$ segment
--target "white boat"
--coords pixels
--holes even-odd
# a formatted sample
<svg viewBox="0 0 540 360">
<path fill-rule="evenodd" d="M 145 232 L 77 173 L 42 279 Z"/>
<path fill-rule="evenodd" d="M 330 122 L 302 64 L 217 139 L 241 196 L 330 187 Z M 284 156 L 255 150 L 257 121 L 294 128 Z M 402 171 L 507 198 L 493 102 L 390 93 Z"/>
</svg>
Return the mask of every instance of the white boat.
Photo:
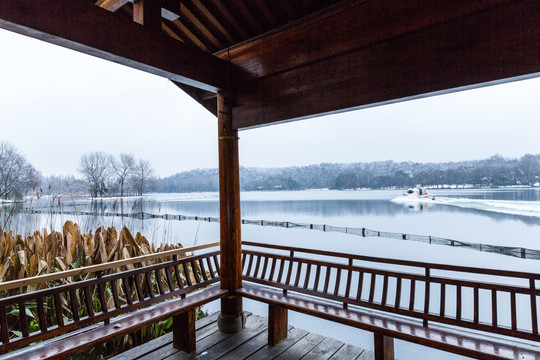
<svg viewBox="0 0 540 360">
<path fill-rule="evenodd" d="M 426 189 L 420 188 L 422 187 L 419 187 L 415 188 L 411 188 L 407 189 L 407 191 L 403 193 L 404 196 L 413 198 L 418 199 L 436 200 L 435 199 L 435 195 L 432 195 L 427 192 Z"/>
</svg>

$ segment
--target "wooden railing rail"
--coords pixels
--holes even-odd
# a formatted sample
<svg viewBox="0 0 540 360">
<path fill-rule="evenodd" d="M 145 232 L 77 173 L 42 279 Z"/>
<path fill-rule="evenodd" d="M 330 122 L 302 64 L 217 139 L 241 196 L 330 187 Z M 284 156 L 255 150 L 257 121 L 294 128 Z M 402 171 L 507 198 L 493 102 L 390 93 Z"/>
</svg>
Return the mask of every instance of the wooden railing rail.
<svg viewBox="0 0 540 360">
<path fill-rule="evenodd" d="M 46 274 L 22 279 L 5 282 L 0 282 L 0 292 L 12 289 L 33 285 L 37 285 L 56 280 L 102 271 L 129 265 L 136 264 L 157 259 L 161 259 L 180 255 L 195 251 L 209 248 L 219 246 L 219 242 L 207 244 L 171 250 L 120 260 L 108 262 L 102 264 L 94 265 L 53 273 Z"/>
<path fill-rule="evenodd" d="M 369 262 L 407 266 L 419 268 L 427 268 L 452 271 L 472 273 L 490 275 L 494 275 L 504 277 L 529 279 L 532 275 L 536 280 L 540 280 L 540 273 L 533 273 L 505 270 L 490 269 L 484 268 L 460 266 L 405 260 L 384 258 L 353 254 L 349 254 L 322 250 L 302 248 L 269 244 L 243 241 L 242 246 L 253 246 L 259 248 L 264 248 L 299 253 L 319 255 L 336 258 L 349 259 Z"/>
<path fill-rule="evenodd" d="M 177 296 L 183 296 L 187 293 L 207 286 L 220 281 L 219 250 L 195 256 L 172 260 L 157 264 L 88 279 L 25 294 L 7 297 L 0 300 L 0 354 L 34 342 L 46 339 L 103 321 L 107 324 L 111 318 Z M 26 310 L 32 310 L 30 314 Z"/>
<path fill-rule="evenodd" d="M 345 309 L 353 305 L 421 319 L 425 327 L 431 322 L 441 323 L 540 342 L 537 305 L 540 301 L 540 292 L 536 283 L 540 278 L 540 274 L 447 265 L 355 255 L 292 247 L 244 242 L 243 257 L 243 280 L 282 289 L 284 294 L 291 291 L 340 302 Z M 299 257 L 298 254 L 318 254 L 334 260 L 320 260 L 307 257 Z M 263 252 L 251 248 L 261 248 L 281 250 L 281 254 Z M 396 271 L 392 265 L 402 265 L 407 268 Z M 370 262 L 368 267 L 363 262 Z"/>
</svg>

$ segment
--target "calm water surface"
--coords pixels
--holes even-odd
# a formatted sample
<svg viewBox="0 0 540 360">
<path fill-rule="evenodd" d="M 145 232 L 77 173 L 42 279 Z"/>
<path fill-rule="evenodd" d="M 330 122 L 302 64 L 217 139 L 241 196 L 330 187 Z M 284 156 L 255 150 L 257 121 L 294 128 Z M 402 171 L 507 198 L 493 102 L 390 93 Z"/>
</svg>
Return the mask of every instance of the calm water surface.
<svg viewBox="0 0 540 360">
<path fill-rule="evenodd" d="M 319 190 L 292 192 L 254 192 L 242 193 L 242 218 L 333 225 L 421 235 L 430 235 L 470 242 L 540 249 L 540 189 L 446 190 L 433 190 L 437 200 L 424 202 L 402 202 L 402 190 L 366 191 L 327 191 Z M 181 242 L 184 246 L 219 241 L 219 224 L 194 221 L 180 221 L 156 219 L 141 220 L 132 218 L 102 216 L 105 212 L 126 213 L 144 212 L 158 214 L 176 214 L 219 217 L 218 193 L 196 193 L 192 194 L 152 194 L 139 198 L 121 200 L 105 199 L 96 201 L 64 199 L 59 206 L 66 212 L 75 210 L 93 212 L 93 216 L 47 214 L 33 215 L 22 213 L 8 218 L 4 211 L 2 221 L 22 232 L 31 232 L 38 228 L 60 228 L 63 221 L 70 220 L 79 223 L 83 229 L 94 229 L 101 225 L 127 226 L 134 231 L 140 231 L 155 243 L 168 242 Z M 377 256 L 447 263 L 468 266 L 478 266 L 536 272 L 540 270 L 540 262 L 437 245 L 383 238 L 364 238 L 354 235 L 306 230 L 242 225 L 243 240 L 306 247 Z M 372 334 L 290 312 L 290 324 L 367 348 L 372 348 Z M 457 359 L 461 357 L 398 341 L 396 345 L 396 355 L 401 360 L 426 358 Z M 26 203 L 25 207 L 49 209 L 59 207 L 57 199 L 42 199 Z M 255 313 L 266 314 L 266 307 L 251 301 L 246 301 L 245 307 Z M 209 310 L 214 310 L 218 304 L 210 304 Z"/>
</svg>

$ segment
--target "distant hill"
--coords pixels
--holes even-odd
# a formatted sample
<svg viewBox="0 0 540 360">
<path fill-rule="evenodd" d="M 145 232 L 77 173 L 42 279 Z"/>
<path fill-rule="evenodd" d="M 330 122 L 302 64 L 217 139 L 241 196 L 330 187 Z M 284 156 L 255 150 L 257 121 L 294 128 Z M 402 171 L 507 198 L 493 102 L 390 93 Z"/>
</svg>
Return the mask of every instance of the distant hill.
<svg viewBox="0 0 540 360">
<path fill-rule="evenodd" d="M 490 186 L 531 185 L 539 181 L 540 173 L 540 155 L 527 154 L 519 159 L 508 159 L 496 154 L 488 159 L 456 162 L 434 163 L 400 162 L 389 161 L 350 164 L 328 163 L 300 167 L 268 168 L 240 167 L 241 189 L 245 191 L 260 190 L 297 190 L 319 188 L 342 189 L 369 188 L 373 189 L 395 187 L 404 188 L 419 184 L 426 186 L 457 185 Z M 164 178 L 157 179 L 155 192 L 193 192 L 218 190 L 218 169 L 198 169 L 180 173 Z"/>
</svg>

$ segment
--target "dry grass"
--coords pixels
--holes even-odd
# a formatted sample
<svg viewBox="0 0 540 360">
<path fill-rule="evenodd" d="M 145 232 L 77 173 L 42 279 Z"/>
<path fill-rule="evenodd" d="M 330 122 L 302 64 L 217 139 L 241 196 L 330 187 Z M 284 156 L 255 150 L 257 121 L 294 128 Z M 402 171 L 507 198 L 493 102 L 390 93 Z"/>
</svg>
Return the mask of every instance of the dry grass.
<svg viewBox="0 0 540 360">
<path fill-rule="evenodd" d="M 93 232 L 83 233 L 78 225 L 68 220 L 63 226 L 62 232 L 49 232 L 45 229 L 41 232 L 37 231 L 25 237 L 16 234 L 12 231 L 6 232 L 0 228 L 0 282 L 8 281 L 72 269 L 140 256 L 173 249 L 182 248 L 181 244 L 174 245 L 163 244 L 156 248 L 143 236 L 138 232 L 134 237 L 126 226 L 118 233 L 114 227 L 100 227 Z M 95 350 L 92 357 L 111 354 L 128 349 L 132 346 L 156 337 L 168 331 L 172 323 L 170 319 L 161 322 Z M 40 285 L 31 285 L 25 288 L 17 288 L 0 293 L 0 297 L 9 296 L 42 288 L 60 285 L 89 278 L 96 275 L 90 274 L 56 280 Z M 10 314 L 9 327 L 11 336 L 20 336 L 17 307 L 5 310 Z M 39 330 L 39 325 L 35 304 L 26 303 L 30 332 Z M 51 326 L 55 325 L 54 304 L 51 298 L 45 306 L 47 314 L 47 323 Z M 74 319 L 67 299 L 61 298 L 62 311 L 66 322 Z M 166 258 L 126 266 L 117 270 L 124 270 L 170 260 Z M 92 296 L 95 312 L 102 311 L 97 288 L 92 291 Z M 108 309 L 114 307 L 114 301 L 110 289 L 107 288 L 105 294 Z M 120 301 L 125 305 L 126 299 L 123 287 L 118 285 Z M 133 299 L 139 299 L 134 285 L 130 291 Z M 154 277 L 152 283 L 154 292 L 158 292 L 158 285 Z M 85 316 L 86 309 L 81 304 L 79 316 Z M 147 286 L 143 282 L 143 292 L 146 297 L 149 293 Z M 164 280 L 161 285 L 168 291 L 170 286 Z M 178 286 L 173 276 L 173 286 Z M 181 280 L 185 283 L 186 279 L 181 276 Z M 77 292 L 77 297 L 83 296 Z M 162 279 L 166 278 L 164 273 Z M 79 298 L 78 303 L 82 304 Z"/>
</svg>

